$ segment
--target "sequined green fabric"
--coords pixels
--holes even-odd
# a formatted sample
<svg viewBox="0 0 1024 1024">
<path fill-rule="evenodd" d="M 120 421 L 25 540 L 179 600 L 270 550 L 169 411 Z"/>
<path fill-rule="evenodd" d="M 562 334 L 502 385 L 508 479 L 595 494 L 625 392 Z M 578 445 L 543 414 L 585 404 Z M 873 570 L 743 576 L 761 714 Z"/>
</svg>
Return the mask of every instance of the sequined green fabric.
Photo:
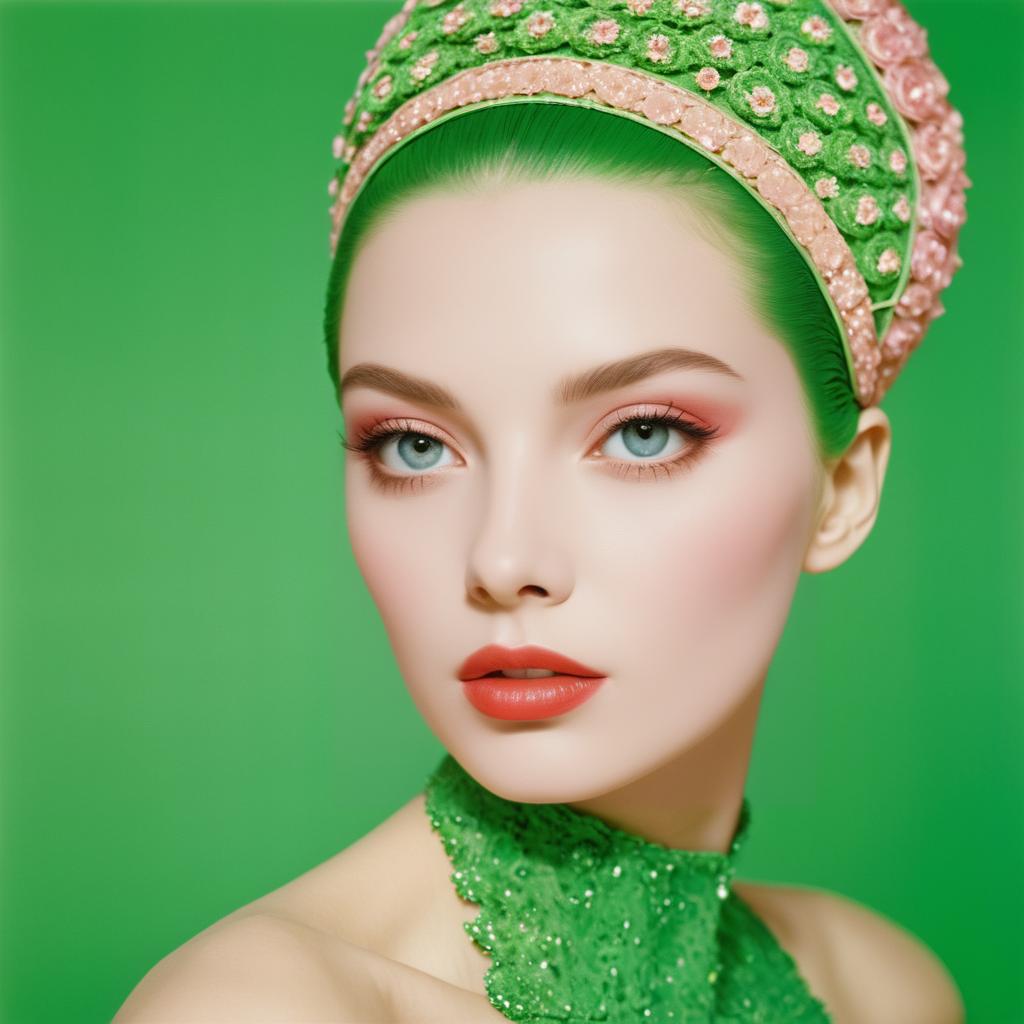
<svg viewBox="0 0 1024 1024">
<path fill-rule="evenodd" d="M 754 913 L 731 888 L 735 858 L 748 832 L 751 808 L 745 799 L 729 854 L 673 849 L 645 840 L 563 804 L 530 804 L 504 800 L 479 783 L 448 753 L 426 780 L 426 811 L 454 868 L 451 878 L 460 897 L 480 905 L 480 913 L 464 926 L 470 936 L 493 960 L 484 977 L 490 1002 L 507 1018 L 518 1021 L 711 1023 L 819 1024 L 830 1021 L 823 1004 L 810 993 L 793 960 Z"/>
</svg>

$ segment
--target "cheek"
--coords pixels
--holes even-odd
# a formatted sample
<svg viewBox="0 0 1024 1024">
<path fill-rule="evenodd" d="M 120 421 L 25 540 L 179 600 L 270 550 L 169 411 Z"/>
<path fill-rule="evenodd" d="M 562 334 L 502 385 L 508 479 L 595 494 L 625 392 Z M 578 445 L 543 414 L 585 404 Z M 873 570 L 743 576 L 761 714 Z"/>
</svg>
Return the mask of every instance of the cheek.
<svg viewBox="0 0 1024 1024">
<path fill-rule="evenodd" d="M 638 650 L 649 653 L 651 663 L 668 658 L 703 675 L 725 673 L 741 678 L 768 661 L 787 618 L 801 567 L 809 526 L 811 482 L 808 465 L 791 464 L 786 468 L 763 458 L 721 460 L 714 468 L 689 474 L 676 486 L 652 487 L 633 534 L 635 542 L 622 548 L 622 557 L 615 561 L 619 584 L 605 583 L 620 593 L 619 609 L 646 638 Z"/>
<path fill-rule="evenodd" d="M 426 495 L 378 495 L 365 480 L 352 480 L 346 489 L 346 513 L 348 533 L 354 558 L 378 611 L 399 662 L 419 645 L 419 658 L 430 647 L 430 636 L 437 637 L 439 626 L 435 614 L 443 611 L 439 591 L 446 582 L 461 583 L 452 573 L 452 567 L 462 555 L 452 547 L 463 534 L 453 518 L 453 509 L 439 506 L 439 498 Z"/>
<path fill-rule="evenodd" d="M 796 466 L 789 473 L 767 461 L 745 467 L 730 490 L 723 489 L 709 511 L 705 540 L 697 557 L 707 594 L 722 603 L 728 603 L 740 611 L 746 605 L 783 598 L 787 602 L 799 573 L 809 522 L 809 482 Z"/>
</svg>

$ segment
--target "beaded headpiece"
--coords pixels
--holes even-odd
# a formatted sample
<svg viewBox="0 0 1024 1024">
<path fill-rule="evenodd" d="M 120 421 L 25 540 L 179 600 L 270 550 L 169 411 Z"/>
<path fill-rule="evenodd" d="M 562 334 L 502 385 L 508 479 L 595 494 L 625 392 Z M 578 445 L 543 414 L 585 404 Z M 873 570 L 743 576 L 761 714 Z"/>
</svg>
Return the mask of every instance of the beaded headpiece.
<svg viewBox="0 0 1024 1024">
<path fill-rule="evenodd" d="M 386 23 L 344 111 L 343 130 L 334 140 L 334 155 L 341 163 L 329 186 L 332 203 L 331 253 L 335 253 L 347 210 L 383 157 L 441 120 L 497 102 L 539 100 L 588 106 L 645 122 L 699 151 L 747 187 L 801 251 L 820 283 L 840 329 L 855 395 L 862 408 L 880 401 L 933 319 L 945 311 L 939 297 L 962 262 L 956 249 L 959 231 L 966 218 L 962 117 L 947 101 L 948 83 L 929 55 L 925 30 L 894 0 L 461 0 L 410 0 Z"/>
</svg>

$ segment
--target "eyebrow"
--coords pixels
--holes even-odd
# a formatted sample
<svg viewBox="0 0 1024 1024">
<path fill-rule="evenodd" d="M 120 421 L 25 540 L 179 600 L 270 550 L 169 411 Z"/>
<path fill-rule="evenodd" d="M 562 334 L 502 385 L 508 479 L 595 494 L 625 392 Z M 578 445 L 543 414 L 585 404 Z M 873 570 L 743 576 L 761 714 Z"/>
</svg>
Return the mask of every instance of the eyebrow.
<svg viewBox="0 0 1024 1024">
<path fill-rule="evenodd" d="M 620 360 L 599 365 L 581 373 L 564 378 L 555 389 L 560 404 L 574 404 L 672 369 L 691 369 L 709 371 L 738 380 L 744 379 L 735 369 L 710 354 L 685 348 L 669 347 L 654 350 Z M 374 388 L 418 403 L 458 412 L 464 411 L 462 406 L 448 390 L 430 381 L 375 363 L 361 363 L 349 369 L 340 382 L 339 393 L 357 386 Z"/>
</svg>

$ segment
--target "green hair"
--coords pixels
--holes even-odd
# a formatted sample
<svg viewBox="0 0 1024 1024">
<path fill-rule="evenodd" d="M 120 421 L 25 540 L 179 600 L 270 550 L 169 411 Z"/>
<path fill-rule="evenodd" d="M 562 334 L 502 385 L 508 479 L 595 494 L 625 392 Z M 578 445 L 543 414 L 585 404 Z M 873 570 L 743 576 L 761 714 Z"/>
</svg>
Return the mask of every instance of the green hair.
<svg viewBox="0 0 1024 1024">
<path fill-rule="evenodd" d="M 746 287 L 756 309 L 791 354 L 802 381 L 806 409 L 813 424 L 820 457 L 830 460 L 844 451 L 855 434 L 859 412 L 838 327 L 818 281 L 801 252 L 768 211 L 735 178 L 680 140 L 637 120 L 584 106 L 543 102 L 503 101 L 460 113 L 430 125 L 382 159 L 348 208 L 330 275 L 324 321 L 329 374 L 338 389 L 338 336 L 345 288 L 353 261 L 370 229 L 399 204 L 427 191 L 472 189 L 497 177 L 521 180 L 592 177 L 629 184 L 647 184 L 676 192 L 709 220 L 717 243 L 724 246 L 746 271 Z"/>
</svg>

